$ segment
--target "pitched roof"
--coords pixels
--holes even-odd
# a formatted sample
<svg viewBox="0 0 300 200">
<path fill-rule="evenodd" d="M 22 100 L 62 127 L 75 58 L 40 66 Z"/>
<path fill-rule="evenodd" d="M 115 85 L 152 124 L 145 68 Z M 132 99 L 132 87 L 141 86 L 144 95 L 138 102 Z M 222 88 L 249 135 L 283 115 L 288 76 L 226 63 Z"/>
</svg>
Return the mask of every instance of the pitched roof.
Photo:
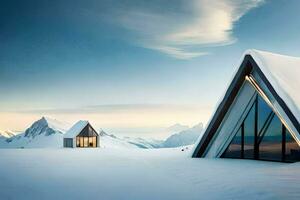
<svg viewBox="0 0 300 200">
<path fill-rule="evenodd" d="M 77 136 L 89 123 L 89 122 L 85 120 L 81 120 L 79 121 L 75 124 L 64 134 L 64 138 L 73 138 Z"/>
<path fill-rule="evenodd" d="M 262 51 L 254 50 L 248 50 L 245 54 L 251 55 L 270 83 L 273 87 L 276 92 L 283 100 L 292 112 L 296 118 L 299 123 L 300 121 L 300 94 L 299 90 L 300 82 L 300 57 L 294 57 L 277 54 Z"/>
<path fill-rule="evenodd" d="M 203 149 L 202 145 L 206 143 L 205 147 L 208 141 L 206 140 L 210 138 L 208 135 L 212 134 L 212 127 L 216 120 L 219 120 L 216 113 L 223 113 L 222 107 L 229 97 L 227 95 L 231 95 L 231 91 L 232 87 L 237 81 L 238 76 L 241 76 L 241 71 L 247 66 L 243 64 L 248 55 L 252 58 L 277 94 L 279 98 L 281 98 L 284 103 L 291 112 L 298 124 L 299 124 L 300 120 L 300 95 L 298 87 L 300 86 L 300 78 L 298 77 L 300 74 L 300 58 L 282 55 L 258 50 L 247 50 L 243 55 L 241 60 L 227 88 L 228 88 L 224 93 L 220 99 L 208 123 L 205 128 L 203 138 L 199 138 L 199 139 L 195 146 L 195 150 L 193 156 L 195 156 L 200 147 Z"/>
</svg>

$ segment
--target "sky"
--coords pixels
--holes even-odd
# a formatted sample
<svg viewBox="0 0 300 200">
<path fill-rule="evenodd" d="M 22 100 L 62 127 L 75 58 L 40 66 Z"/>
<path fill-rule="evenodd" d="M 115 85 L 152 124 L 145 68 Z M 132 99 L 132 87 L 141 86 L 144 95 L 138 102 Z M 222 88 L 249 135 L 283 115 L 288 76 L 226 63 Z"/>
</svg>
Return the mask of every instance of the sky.
<svg viewBox="0 0 300 200">
<path fill-rule="evenodd" d="M 90 120 L 97 127 L 113 131 L 141 133 L 166 127 L 179 123 L 192 126 L 200 122 L 206 123 L 210 117 L 218 100 L 225 90 L 236 68 L 244 51 L 252 48 L 295 56 L 300 56 L 300 12 L 300 1 L 296 0 L 189 0 L 154 0 L 150 1 L 142 0 L 50 0 L 28 1 L 0 0 L 0 95 L 0 130 L 21 131 L 28 127 L 33 121 L 45 116 L 72 123 L 80 119 Z"/>
</svg>

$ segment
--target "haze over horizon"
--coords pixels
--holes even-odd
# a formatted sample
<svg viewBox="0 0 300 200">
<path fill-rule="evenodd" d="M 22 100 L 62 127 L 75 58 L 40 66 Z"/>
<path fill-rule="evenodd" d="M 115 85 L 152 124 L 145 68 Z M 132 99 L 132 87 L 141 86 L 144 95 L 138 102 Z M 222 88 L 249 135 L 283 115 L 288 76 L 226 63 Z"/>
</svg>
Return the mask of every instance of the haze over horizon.
<svg viewBox="0 0 300 200">
<path fill-rule="evenodd" d="M 81 119 L 88 119 L 98 127 L 121 131 L 145 132 L 170 126 L 177 123 L 192 126 L 200 122 L 206 123 L 220 97 L 223 93 L 244 51 L 251 48 L 259 49 L 294 56 L 300 56 L 300 35 L 299 12 L 300 2 L 296 0 L 287 1 L 255 0 L 227 0 L 223 1 L 193 0 L 189 1 L 179 0 L 172 1 L 162 0 L 147 1 L 135 0 L 101 0 L 49 1 L 45 0 L 33 1 L 2 0 L 0 4 L 0 72 L 0 130 L 23 130 L 36 120 L 45 115 L 60 120 L 73 123 Z"/>
</svg>

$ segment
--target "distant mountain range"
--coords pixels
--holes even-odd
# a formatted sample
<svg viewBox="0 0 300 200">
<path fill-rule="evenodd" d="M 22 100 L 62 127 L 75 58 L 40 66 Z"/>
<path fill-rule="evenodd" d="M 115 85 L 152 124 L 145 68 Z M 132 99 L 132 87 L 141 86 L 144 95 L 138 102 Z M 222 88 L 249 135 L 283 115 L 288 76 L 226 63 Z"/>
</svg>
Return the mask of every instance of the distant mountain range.
<svg viewBox="0 0 300 200">
<path fill-rule="evenodd" d="M 203 128 L 203 124 L 201 123 L 198 124 L 191 128 L 186 129 L 174 134 L 169 137 L 162 143 L 162 147 L 167 148 L 183 146 L 194 144 L 202 133 Z"/>
<path fill-rule="evenodd" d="M 0 131 L 0 148 L 63 148 L 63 135 L 71 126 L 70 124 L 61 122 L 57 120 L 46 117 L 43 117 L 34 123 L 22 133 L 17 135 L 10 131 Z M 167 130 L 174 133 L 169 137 L 165 140 L 146 139 L 142 138 L 122 137 L 118 137 L 112 134 L 109 134 L 100 129 L 100 146 L 104 148 L 142 148 L 146 149 L 153 148 L 168 148 L 184 146 L 193 144 L 198 138 L 201 134 L 203 127 L 202 123 L 201 123 L 191 128 L 178 124 L 176 124 L 168 128 Z"/>
<path fill-rule="evenodd" d="M 167 132 L 176 133 L 189 129 L 189 126 L 185 125 L 182 125 L 178 123 L 175 124 L 171 126 L 166 129 Z"/>
</svg>

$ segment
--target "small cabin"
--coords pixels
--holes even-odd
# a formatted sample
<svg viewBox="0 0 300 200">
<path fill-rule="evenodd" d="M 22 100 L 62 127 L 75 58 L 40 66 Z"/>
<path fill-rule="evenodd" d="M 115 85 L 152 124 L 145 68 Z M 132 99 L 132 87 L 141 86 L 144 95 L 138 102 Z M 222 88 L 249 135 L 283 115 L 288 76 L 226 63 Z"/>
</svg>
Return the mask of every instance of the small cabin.
<svg viewBox="0 0 300 200">
<path fill-rule="evenodd" d="M 80 120 L 67 131 L 64 135 L 63 142 L 63 146 L 69 148 L 95 148 L 100 146 L 99 139 L 100 139 L 99 135 L 91 125 L 88 121 Z"/>
</svg>

